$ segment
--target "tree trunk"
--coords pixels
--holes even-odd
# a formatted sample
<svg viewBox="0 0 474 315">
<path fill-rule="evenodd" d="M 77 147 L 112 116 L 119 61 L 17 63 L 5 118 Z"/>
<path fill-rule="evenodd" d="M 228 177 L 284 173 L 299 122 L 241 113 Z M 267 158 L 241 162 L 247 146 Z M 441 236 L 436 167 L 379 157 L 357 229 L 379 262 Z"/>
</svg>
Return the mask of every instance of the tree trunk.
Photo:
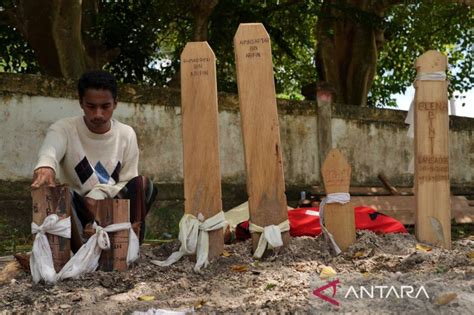
<svg viewBox="0 0 474 315">
<path fill-rule="evenodd" d="M 218 4 L 219 0 L 192 0 L 193 5 L 192 9 L 194 18 L 194 27 L 192 41 L 208 41 L 208 30 L 209 18 L 213 11 L 216 5 Z"/>
<path fill-rule="evenodd" d="M 13 12 L 11 24 L 18 28 L 35 52 L 39 64 L 44 73 L 52 76 L 76 79 L 87 69 L 100 68 L 109 60 L 116 56 L 116 51 L 107 52 L 104 48 L 87 37 L 83 38 L 83 18 L 90 14 L 97 14 L 97 0 L 20 0 Z M 93 19 L 87 19 L 86 27 L 91 27 Z M 86 50 L 85 40 L 90 40 Z M 87 11 L 83 13 L 83 5 Z"/>
<path fill-rule="evenodd" d="M 320 80 L 325 81 L 332 85 L 336 91 L 336 103 L 366 106 L 368 93 L 372 84 L 376 69 L 378 51 L 383 43 L 383 31 L 379 26 L 384 12 L 392 3 L 388 1 L 381 1 L 375 6 L 371 0 L 347 0 L 343 1 L 331 0 L 325 0 L 322 6 L 321 14 L 318 20 L 316 28 L 318 42 L 316 58 L 318 75 Z"/>
</svg>

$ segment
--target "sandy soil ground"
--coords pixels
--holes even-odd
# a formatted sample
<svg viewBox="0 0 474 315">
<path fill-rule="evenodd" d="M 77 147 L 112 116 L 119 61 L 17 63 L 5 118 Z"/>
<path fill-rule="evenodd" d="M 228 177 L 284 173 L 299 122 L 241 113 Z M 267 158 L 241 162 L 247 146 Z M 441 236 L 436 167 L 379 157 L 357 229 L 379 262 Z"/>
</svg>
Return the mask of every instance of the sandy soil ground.
<svg viewBox="0 0 474 315">
<path fill-rule="evenodd" d="M 33 285 L 29 274 L 22 272 L 13 280 L 0 286 L 0 310 L 17 312 L 90 313 L 121 313 L 144 312 L 153 313 L 151 309 L 182 310 L 193 310 L 199 313 L 246 313 L 269 312 L 313 313 L 328 312 L 349 313 L 458 314 L 474 314 L 474 236 L 455 241 L 452 250 L 419 247 L 413 235 L 392 234 L 381 236 L 366 231 L 358 233 L 357 241 L 347 252 L 336 257 L 331 256 L 322 238 L 294 238 L 285 250 L 262 261 L 256 262 L 251 258 L 250 241 L 225 246 L 225 255 L 214 260 L 210 266 L 198 274 L 192 271 L 193 263 L 188 257 L 169 267 L 158 267 L 149 262 L 153 259 L 164 259 L 180 246 L 177 241 L 159 246 L 143 246 L 141 257 L 137 265 L 127 272 L 97 272 L 86 275 L 76 280 L 68 280 L 52 286 L 41 284 Z M 333 288 L 322 289 L 319 293 L 332 299 L 332 303 L 315 295 L 314 291 L 321 287 L 335 285 L 337 289 L 333 297 Z M 326 266 L 334 269 L 336 274 L 329 278 L 322 278 L 321 273 Z M 153 299 L 145 302 L 139 299 Z"/>
</svg>

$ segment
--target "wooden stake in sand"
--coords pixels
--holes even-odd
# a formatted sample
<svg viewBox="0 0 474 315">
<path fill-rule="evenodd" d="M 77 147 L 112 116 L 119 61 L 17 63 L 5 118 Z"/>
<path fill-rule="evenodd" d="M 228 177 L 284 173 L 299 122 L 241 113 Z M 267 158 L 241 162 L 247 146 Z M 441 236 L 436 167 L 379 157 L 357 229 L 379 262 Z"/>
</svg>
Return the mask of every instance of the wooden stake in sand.
<svg viewBox="0 0 474 315">
<path fill-rule="evenodd" d="M 121 230 L 123 231 L 112 232 L 108 233 L 111 245 L 111 249 L 102 251 L 99 262 L 99 270 L 108 271 L 116 270 L 123 271 L 128 269 L 126 258 L 127 258 L 129 238 L 129 230 Z M 91 210 L 94 214 L 96 222 L 103 227 L 117 223 L 126 223 L 130 222 L 129 213 L 129 200 L 125 199 L 105 199 L 96 201 L 95 208 Z"/>
<path fill-rule="evenodd" d="M 201 213 L 206 220 L 222 211 L 221 182 L 219 151 L 219 138 L 216 71 L 216 62 L 214 53 L 207 42 L 191 42 L 186 44 L 181 56 L 181 90 L 183 141 L 184 167 L 183 165 L 184 177 L 185 212 L 197 217 Z M 209 259 L 220 255 L 223 251 L 224 240 L 222 228 L 209 232 Z"/>
<path fill-rule="evenodd" d="M 334 239 L 341 250 L 345 251 L 350 245 L 354 243 L 356 238 L 355 229 L 355 220 L 353 207 L 350 202 L 345 204 L 336 203 L 326 204 L 324 210 L 324 219 L 325 225 L 329 232 L 333 235 Z M 325 187 L 326 195 L 337 193 L 348 193 L 350 184 L 351 168 L 346 159 L 338 149 L 331 149 L 328 154 L 324 162 L 321 170 Z"/>
<path fill-rule="evenodd" d="M 278 115 L 275 92 L 270 37 L 261 23 L 241 24 L 236 33 L 234 40 L 239 98 L 247 180 L 247 189 L 249 200 L 250 221 L 261 227 L 272 225 L 278 225 L 288 219 L 287 210 L 279 129 Z M 253 251 L 257 248 L 260 233 L 252 233 Z M 287 232 L 282 234 L 284 244 L 288 242 L 289 236 Z"/>
<path fill-rule="evenodd" d="M 416 237 L 421 241 L 440 245 L 447 249 L 451 248 L 450 195 L 448 138 L 449 128 L 448 106 L 447 81 L 443 78 L 447 65 L 447 57 L 440 53 L 435 51 L 429 51 L 418 58 L 415 65 L 418 75 L 415 85 L 415 109 L 414 113 L 415 131 L 415 180 L 416 210 Z"/>
<path fill-rule="evenodd" d="M 57 214 L 60 220 L 71 216 L 71 196 L 67 185 L 61 185 L 54 187 L 42 186 L 31 191 L 33 210 L 33 222 L 40 226 L 46 217 L 51 214 Z M 56 272 L 60 271 L 70 258 L 71 246 L 70 239 L 65 238 L 55 235 L 47 234 L 48 241 L 51 248 L 53 261 Z"/>
</svg>

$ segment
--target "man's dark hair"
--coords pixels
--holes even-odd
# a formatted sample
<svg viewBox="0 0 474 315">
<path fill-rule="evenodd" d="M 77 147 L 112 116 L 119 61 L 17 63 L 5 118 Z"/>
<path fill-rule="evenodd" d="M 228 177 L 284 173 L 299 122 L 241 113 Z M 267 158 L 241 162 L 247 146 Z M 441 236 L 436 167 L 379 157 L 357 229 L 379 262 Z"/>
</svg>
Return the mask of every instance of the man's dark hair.
<svg viewBox="0 0 474 315">
<path fill-rule="evenodd" d="M 81 77 L 78 82 L 78 88 L 79 98 L 81 101 L 87 89 L 98 89 L 107 90 L 111 92 L 114 99 L 114 101 L 117 97 L 117 84 L 116 80 L 114 76 L 108 72 L 100 70 L 89 71 L 84 73 Z"/>
</svg>

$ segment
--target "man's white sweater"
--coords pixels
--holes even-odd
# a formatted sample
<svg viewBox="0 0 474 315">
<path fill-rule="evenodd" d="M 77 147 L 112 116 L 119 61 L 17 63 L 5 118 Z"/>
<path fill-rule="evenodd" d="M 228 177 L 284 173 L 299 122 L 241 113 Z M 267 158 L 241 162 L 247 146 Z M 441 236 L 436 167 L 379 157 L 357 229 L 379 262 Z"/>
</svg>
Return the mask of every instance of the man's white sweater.
<svg viewBox="0 0 474 315">
<path fill-rule="evenodd" d="M 62 119 L 51 125 L 38 154 L 38 162 L 35 168 L 48 167 L 54 169 L 61 182 L 69 184 L 72 189 L 82 196 L 98 199 L 112 198 L 124 187 L 127 182 L 138 175 L 138 161 L 139 153 L 135 131 L 129 126 L 114 120 L 110 130 L 103 134 L 97 134 L 90 131 L 87 127 L 82 116 Z"/>
</svg>

